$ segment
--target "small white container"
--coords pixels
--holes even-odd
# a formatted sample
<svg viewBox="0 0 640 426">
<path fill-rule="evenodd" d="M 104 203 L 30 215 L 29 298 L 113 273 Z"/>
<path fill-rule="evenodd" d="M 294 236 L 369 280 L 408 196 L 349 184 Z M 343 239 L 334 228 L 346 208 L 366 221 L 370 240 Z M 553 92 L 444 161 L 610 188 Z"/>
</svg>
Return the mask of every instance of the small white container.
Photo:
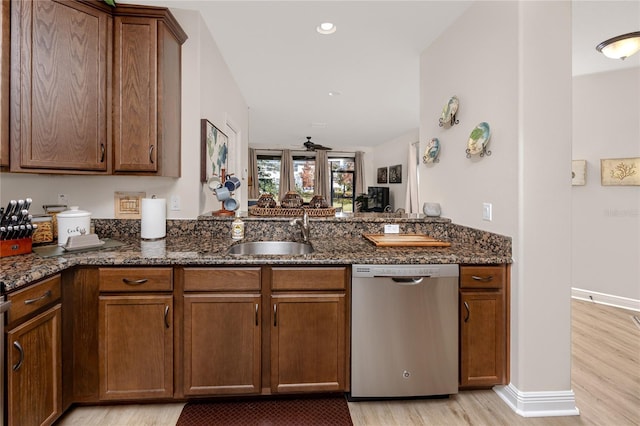
<svg viewBox="0 0 640 426">
<path fill-rule="evenodd" d="M 80 210 L 78 206 L 71 206 L 69 210 L 64 211 L 57 214 L 58 244 L 59 246 L 63 246 L 66 244 L 68 237 L 90 233 L 90 228 L 91 212 Z"/>
<path fill-rule="evenodd" d="M 239 212 L 236 212 L 236 217 L 234 221 L 232 223 L 232 239 L 235 240 L 241 240 L 244 238 L 245 230 L 244 222 L 240 219 Z"/>
</svg>

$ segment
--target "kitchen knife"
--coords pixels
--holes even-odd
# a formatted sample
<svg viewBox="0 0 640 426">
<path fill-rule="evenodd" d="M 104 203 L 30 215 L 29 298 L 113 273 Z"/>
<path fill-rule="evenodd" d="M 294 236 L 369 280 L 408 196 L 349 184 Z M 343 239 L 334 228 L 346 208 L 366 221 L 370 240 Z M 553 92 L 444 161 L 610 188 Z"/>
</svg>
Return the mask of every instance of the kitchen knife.
<svg viewBox="0 0 640 426">
<path fill-rule="evenodd" d="M 0 240 L 5 240 L 7 235 L 7 230 L 5 226 L 0 226 Z"/>
<path fill-rule="evenodd" d="M 15 200 L 11 200 L 8 204 L 6 210 L 5 208 L 4 214 L 0 220 L 0 225 L 7 225 L 11 217 L 14 206 L 17 206 L 17 201 Z"/>
<path fill-rule="evenodd" d="M 30 208 L 31 202 L 32 204 L 32 199 L 28 197 L 25 200 L 25 205 L 24 203 L 23 209 L 29 210 Z"/>
</svg>

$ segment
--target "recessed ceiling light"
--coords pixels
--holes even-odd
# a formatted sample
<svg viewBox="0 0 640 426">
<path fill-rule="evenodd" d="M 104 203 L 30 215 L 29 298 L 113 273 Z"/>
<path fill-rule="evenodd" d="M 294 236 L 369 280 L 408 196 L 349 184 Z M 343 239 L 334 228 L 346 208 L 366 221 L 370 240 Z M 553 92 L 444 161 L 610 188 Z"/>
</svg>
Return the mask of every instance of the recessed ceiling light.
<svg viewBox="0 0 640 426">
<path fill-rule="evenodd" d="M 332 34 L 337 30 L 336 26 L 332 23 L 328 22 L 324 22 L 317 26 L 316 31 L 321 34 L 325 35 Z"/>
<path fill-rule="evenodd" d="M 337 91 L 331 91 L 327 94 L 330 96 L 340 96 L 341 94 L 341 92 Z"/>
</svg>

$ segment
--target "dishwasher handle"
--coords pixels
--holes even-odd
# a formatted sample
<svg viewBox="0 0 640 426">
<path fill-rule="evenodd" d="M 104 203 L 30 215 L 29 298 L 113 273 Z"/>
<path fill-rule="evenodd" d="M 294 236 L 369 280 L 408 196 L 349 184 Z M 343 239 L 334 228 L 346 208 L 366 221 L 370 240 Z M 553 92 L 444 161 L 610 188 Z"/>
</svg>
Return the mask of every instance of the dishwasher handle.
<svg viewBox="0 0 640 426">
<path fill-rule="evenodd" d="M 416 285 L 421 283 L 425 277 L 392 277 L 392 280 L 397 283 L 405 285 Z M 425 278 L 429 278 L 428 276 Z"/>
</svg>

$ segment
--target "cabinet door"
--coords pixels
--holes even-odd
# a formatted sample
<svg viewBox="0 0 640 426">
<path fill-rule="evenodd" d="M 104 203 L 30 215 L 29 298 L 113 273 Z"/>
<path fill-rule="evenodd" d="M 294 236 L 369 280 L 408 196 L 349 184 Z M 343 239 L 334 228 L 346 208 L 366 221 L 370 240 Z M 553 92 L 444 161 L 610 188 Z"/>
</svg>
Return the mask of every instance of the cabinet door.
<svg viewBox="0 0 640 426">
<path fill-rule="evenodd" d="M 271 391 L 275 393 L 304 392 L 341 391 L 345 390 L 346 359 L 346 345 L 345 294 L 338 294 L 272 295 L 271 332 Z"/>
<path fill-rule="evenodd" d="M 57 305 L 17 327 L 7 332 L 7 359 L 8 425 L 31 425 L 52 424 L 62 412 L 61 395 L 61 304 Z"/>
<path fill-rule="evenodd" d="M 460 351 L 461 355 L 460 366 L 460 383 L 462 387 L 486 387 L 505 383 L 506 377 L 506 321 L 504 291 L 460 291 Z"/>
<path fill-rule="evenodd" d="M 260 392 L 261 343 L 260 294 L 210 294 L 189 294 L 184 296 L 184 395 L 244 394 Z"/>
<path fill-rule="evenodd" d="M 158 129 L 157 114 L 157 87 L 158 69 L 157 64 L 158 24 L 156 19 L 123 16 L 115 18 L 114 25 L 115 40 L 114 47 L 114 88 L 113 93 L 114 107 L 114 172 L 157 172 L 158 155 L 157 136 Z"/>
<path fill-rule="evenodd" d="M 9 87 L 10 65 L 10 2 L 5 0 L 0 1 L 0 167 L 5 167 L 9 166 Z"/>
<path fill-rule="evenodd" d="M 110 38 L 112 19 L 106 12 L 79 2 L 60 2 L 49 0 L 35 1 L 11 1 L 12 11 L 11 129 L 12 134 L 11 171 L 18 171 L 80 171 L 107 172 L 109 148 L 107 85 L 110 75 Z"/>
<path fill-rule="evenodd" d="M 102 295 L 99 299 L 99 347 L 100 399 L 105 400 L 156 398 L 167 398 L 173 395 L 173 307 L 171 295 L 120 295 L 106 296 Z"/>
</svg>

